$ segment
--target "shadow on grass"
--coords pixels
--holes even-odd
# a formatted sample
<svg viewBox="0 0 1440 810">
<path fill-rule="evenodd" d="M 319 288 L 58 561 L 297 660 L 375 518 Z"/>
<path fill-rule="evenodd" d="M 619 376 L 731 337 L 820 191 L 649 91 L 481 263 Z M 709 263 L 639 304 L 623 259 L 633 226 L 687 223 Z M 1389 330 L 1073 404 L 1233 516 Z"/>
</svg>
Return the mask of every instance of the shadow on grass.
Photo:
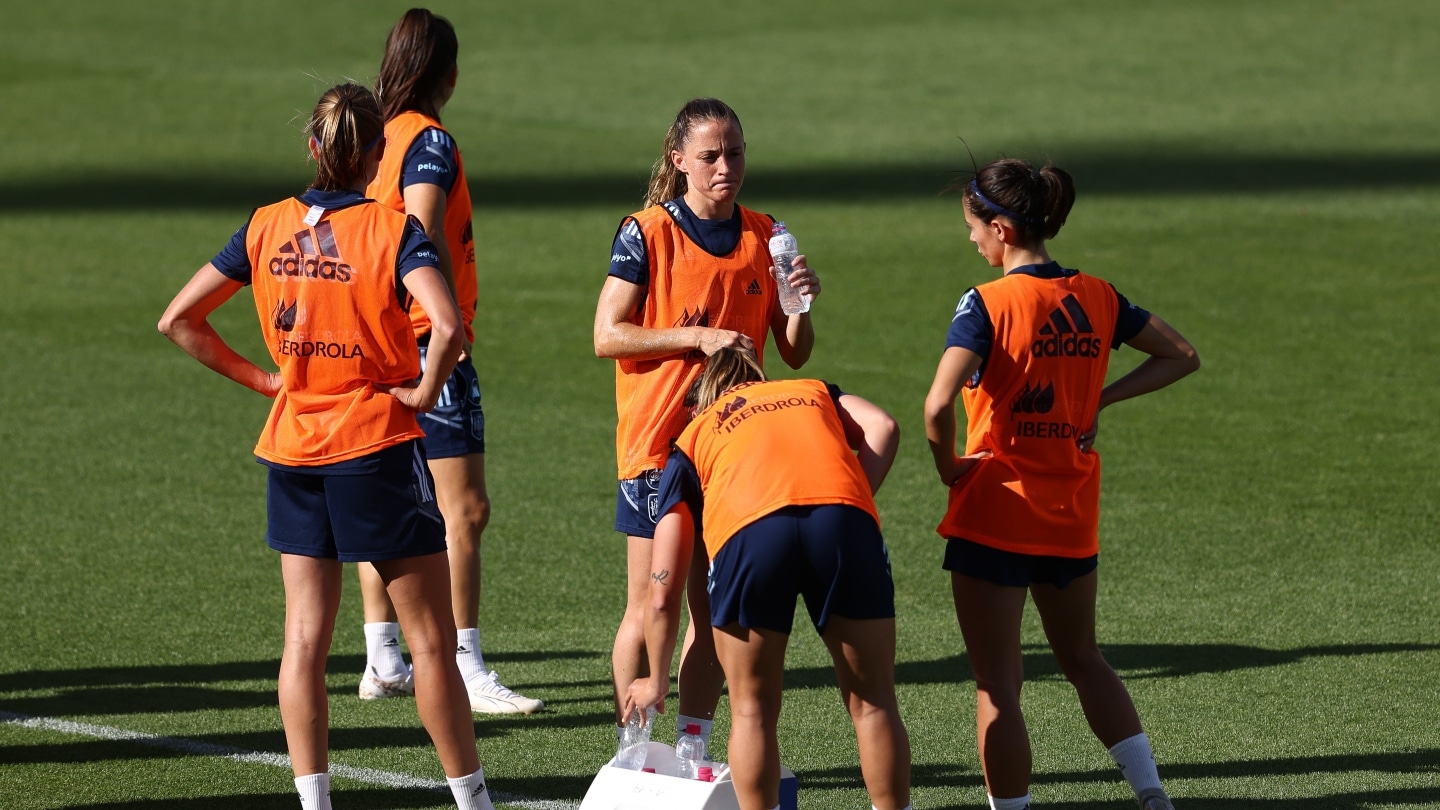
<svg viewBox="0 0 1440 810">
<path fill-rule="evenodd" d="M 1399 788 L 1394 789 L 1335 794 L 1323 796 L 1288 798 L 1211 798 L 1176 796 L 1176 805 L 1184 810 L 1373 810 L 1377 807 L 1400 806 L 1434 807 L 1440 799 L 1440 790 L 1424 788 Z M 1113 801 L 1047 802 L 1043 805 L 1046 810 L 1115 810 L 1134 807 L 1135 803 L 1132 799 Z M 974 801 L 936 806 L 932 810 L 975 810 L 979 806 Z"/>
<path fill-rule="evenodd" d="M 275 681 L 279 670 L 279 659 L 205 664 L 162 665 L 129 667 L 108 667 L 50 670 L 21 670 L 0 674 L 0 692 L 69 687 L 89 687 L 160 684 L 188 684 L 261 680 Z M 486 653 L 489 663 L 528 662 L 587 659 L 599 658 L 603 653 L 585 650 L 552 650 Z M 330 655 L 326 669 L 332 675 L 354 671 L 357 677 L 365 665 L 365 657 L 358 655 Z"/>
<path fill-rule="evenodd" d="M 1063 147 L 1049 151 L 1049 157 L 1074 175 L 1081 194 L 1185 195 L 1440 187 L 1440 153 L 1225 154 L 1196 152 L 1136 143 L 1105 149 Z M 310 179 L 305 176 L 257 176 L 234 173 L 116 172 L 70 177 L 30 177 L 0 182 L 0 212 L 58 212 L 146 210 L 245 210 L 299 193 Z M 747 180 L 746 197 L 768 203 L 787 201 L 859 201 L 933 197 L 969 165 L 968 159 L 957 153 L 953 164 L 858 164 L 795 168 L 756 166 Z M 639 172 L 573 176 L 477 175 L 470 178 L 476 208 L 542 208 L 611 205 L 624 212 L 639 206 L 647 177 Z M 1019 152 L 1019 157 L 1044 158 Z"/>
<path fill-rule="evenodd" d="M 154 799 L 65 805 L 74 810 L 212 810 L 216 808 L 245 808 L 249 810 L 293 810 L 300 804 L 296 793 L 224 795 L 179 799 Z M 331 792 L 337 806 L 362 810 L 381 810 L 385 808 L 425 808 L 454 806 L 448 793 L 381 788 L 342 790 L 337 787 Z"/>
<path fill-rule="evenodd" d="M 216 808 L 244 808 L 252 810 L 292 810 L 300 804 L 295 793 L 267 793 L 176 799 L 156 799 L 65 805 L 76 810 L 212 810 Z M 336 779 L 332 787 L 334 805 L 351 810 L 379 810 L 391 808 L 455 807 L 448 790 L 401 789 L 378 787 L 351 787 L 342 779 Z M 590 783 L 592 776 L 506 780 L 502 789 L 492 789 L 492 798 L 499 804 L 533 803 L 536 796 L 573 796 L 577 805 Z"/>
<path fill-rule="evenodd" d="M 1278 650 L 1243 645 L 1213 644 L 1167 645 L 1101 645 L 1105 658 L 1125 680 L 1178 677 L 1206 673 L 1218 673 L 1291 664 L 1311 658 L 1364 656 L 1440 650 L 1440 644 L 1392 643 L 1378 644 L 1328 645 Z M 964 653 L 928 661 L 903 661 L 896 664 L 896 682 L 902 685 L 918 685 L 969 682 L 973 676 L 967 657 Z M 1027 645 L 1022 657 L 1027 680 L 1063 677 L 1048 648 L 1042 645 Z M 830 688 L 836 685 L 833 670 L 827 666 L 786 670 L 785 688 Z"/>
<path fill-rule="evenodd" d="M 1397 775 L 1429 773 L 1440 777 L 1440 748 L 1415 751 L 1207 763 L 1162 763 L 1161 775 L 1165 780 L 1267 777 L 1361 772 Z M 1338 794 L 1308 799 L 1211 799 L 1187 797 L 1176 803 L 1185 808 L 1272 808 L 1282 810 L 1293 808 L 1340 808 L 1358 810 L 1384 804 L 1433 804 L 1440 801 L 1440 786 L 1432 788 L 1406 788 Z M 977 760 L 971 768 L 963 764 L 915 764 L 912 769 L 912 786 L 918 788 L 974 788 L 978 794 L 984 787 Z M 802 793 L 807 790 L 864 790 L 858 766 L 854 767 L 797 771 Z M 1079 772 L 1034 774 L 1032 784 L 1048 784 L 1111 782 L 1123 787 L 1123 779 L 1115 768 Z M 1069 808 L 1073 810 L 1109 810 L 1121 806 L 1134 806 L 1132 801 L 1117 802 L 1101 801 L 1044 803 L 1046 808 Z M 976 804 L 968 803 L 943 806 L 952 810 L 974 810 Z"/>
<path fill-rule="evenodd" d="M 0 720 L 64 730 L 65 718 L 81 718 L 276 708 L 277 660 L 209 664 L 115 667 L 8 673 L 0 676 Z M 0 763 L 82 762 L 114 759 L 183 757 L 218 747 L 238 751 L 285 752 L 284 734 L 276 730 L 247 733 L 148 738 L 86 740 L 54 744 L 0 746 Z M 478 738 L 495 738 L 530 730 L 565 731 L 602 727 L 612 722 L 608 679 L 592 698 L 554 700 L 546 711 L 533 715 L 474 715 Z M 412 724 L 357 728 L 332 728 L 329 747 L 334 751 L 430 746 L 429 738 L 411 713 Z M 363 655 L 330 656 L 329 672 L 353 676 L 329 687 L 332 702 L 355 698 L 355 686 L 365 663 Z M 579 649 L 490 655 L 492 662 L 591 659 L 600 654 Z M 108 737 L 113 733 L 102 725 L 99 729 L 75 728 L 72 733 Z M 555 689 L 584 689 L 586 683 L 561 683 Z M 512 685 L 530 692 L 534 685 L 516 681 Z M 598 704 L 608 708 L 600 711 L 584 710 Z M 52 694 L 33 694 L 41 689 Z"/>
<path fill-rule="evenodd" d="M 1440 747 L 1410 751 L 1355 754 L 1337 754 L 1287 758 L 1238 760 L 1212 763 L 1160 763 L 1161 776 L 1166 779 L 1244 778 L 1274 776 L 1299 776 L 1311 774 L 1335 774 L 1347 772 L 1370 772 L 1396 775 L 1432 773 L 1440 779 Z M 1098 770 L 1036 774 L 1032 780 L 1037 783 L 1106 782 L 1119 779 L 1118 770 Z"/>
<path fill-rule="evenodd" d="M 1394 775 L 1417 774 L 1434 774 L 1440 778 L 1440 748 L 1413 751 L 1228 761 L 1212 763 L 1160 763 L 1161 776 L 1166 780 L 1242 778 L 1364 772 Z M 936 787 L 978 785 L 981 778 L 978 760 L 972 751 L 955 763 L 916 763 L 912 769 L 912 786 L 928 788 Z M 818 789 L 864 789 L 858 765 L 851 767 L 797 771 L 802 786 Z M 1032 784 L 1121 783 L 1123 779 L 1115 768 L 1067 772 L 1036 772 L 1032 778 Z"/>
</svg>

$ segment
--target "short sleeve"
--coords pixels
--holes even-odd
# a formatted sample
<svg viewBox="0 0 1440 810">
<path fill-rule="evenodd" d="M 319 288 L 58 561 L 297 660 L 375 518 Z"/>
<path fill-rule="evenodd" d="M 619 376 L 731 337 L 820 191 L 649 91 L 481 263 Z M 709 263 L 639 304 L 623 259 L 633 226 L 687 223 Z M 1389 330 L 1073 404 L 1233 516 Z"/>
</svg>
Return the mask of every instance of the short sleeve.
<svg viewBox="0 0 1440 810">
<path fill-rule="evenodd" d="M 1148 311 L 1129 302 L 1127 298 L 1112 286 L 1118 300 L 1116 327 L 1111 349 L 1116 349 L 1139 334 L 1149 322 L 1151 315 Z"/>
<path fill-rule="evenodd" d="M 424 130 L 414 139 L 407 150 L 401 170 L 400 185 L 401 190 L 413 185 L 428 184 L 439 186 L 448 194 L 452 191 L 459 173 L 456 157 L 457 149 L 451 136 L 442 129 L 432 127 Z"/>
<path fill-rule="evenodd" d="M 252 282 L 252 267 L 246 246 L 249 223 L 248 219 L 233 235 L 225 247 L 211 260 L 211 264 L 221 273 L 232 280 L 248 285 Z"/>
<path fill-rule="evenodd" d="M 424 231 L 418 220 L 412 216 L 408 216 L 396 260 L 396 274 L 397 282 L 401 281 L 411 271 L 419 267 L 439 267 L 439 255 L 435 246 Z"/>
<path fill-rule="evenodd" d="M 946 349 L 954 347 L 964 348 L 973 352 L 983 358 L 988 358 L 994 339 L 994 330 L 983 301 L 975 288 L 970 288 L 962 297 L 957 306 L 948 331 L 945 345 Z"/>
<path fill-rule="evenodd" d="M 704 500 L 699 475 L 692 461 L 680 449 L 673 449 L 667 459 L 657 491 L 659 505 L 656 514 L 657 518 L 668 514 L 674 507 L 683 502 L 689 507 L 699 533 L 703 511 Z"/>
<path fill-rule="evenodd" d="M 632 218 L 627 218 L 618 230 L 612 246 L 612 253 L 608 275 L 614 276 L 634 284 L 643 286 L 647 285 L 649 276 L 648 257 L 643 236 L 637 221 Z"/>
</svg>

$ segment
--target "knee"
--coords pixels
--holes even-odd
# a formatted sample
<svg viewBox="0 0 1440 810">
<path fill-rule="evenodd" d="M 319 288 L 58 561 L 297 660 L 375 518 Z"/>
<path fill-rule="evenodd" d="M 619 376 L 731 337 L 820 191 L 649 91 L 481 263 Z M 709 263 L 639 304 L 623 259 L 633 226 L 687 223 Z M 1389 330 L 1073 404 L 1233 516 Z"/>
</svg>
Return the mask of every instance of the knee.
<svg viewBox="0 0 1440 810">
<path fill-rule="evenodd" d="M 1092 644 L 1065 649 L 1054 650 L 1056 661 L 1065 677 L 1073 683 L 1086 681 L 1095 676 L 1114 674 L 1097 645 Z"/>
<path fill-rule="evenodd" d="M 304 629 L 287 629 L 284 645 L 284 655 L 290 663 L 306 669 L 318 669 L 323 671 L 328 654 L 331 641 L 330 637 L 316 632 L 306 632 Z"/>
<path fill-rule="evenodd" d="M 738 698 L 732 691 L 730 698 L 730 709 L 733 723 L 753 726 L 770 727 L 775 726 L 779 713 L 779 701 L 769 701 L 762 696 L 742 697 Z"/>
<path fill-rule="evenodd" d="M 879 722 L 886 724 L 899 721 L 898 705 L 893 692 L 889 695 L 877 694 L 862 695 L 853 693 L 846 695 L 846 707 L 853 723 L 857 725 L 867 725 Z"/>
<path fill-rule="evenodd" d="M 469 490 L 465 498 L 459 499 L 458 503 L 448 504 L 449 509 L 444 515 L 447 532 L 447 541 L 473 544 L 478 548 L 481 535 L 488 524 L 491 513 L 491 502 L 487 494 Z"/>
<path fill-rule="evenodd" d="M 438 660 L 448 658 L 454 660 L 456 642 L 453 636 L 447 638 L 445 632 L 430 628 L 421 629 L 412 628 L 405 633 L 405 638 L 412 662 Z"/>
<path fill-rule="evenodd" d="M 977 694 L 980 698 L 999 710 L 1018 710 L 1020 705 L 1020 696 L 1023 682 L 1021 677 L 1007 674 L 986 677 L 976 672 L 976 684 Z"/>
</svg>

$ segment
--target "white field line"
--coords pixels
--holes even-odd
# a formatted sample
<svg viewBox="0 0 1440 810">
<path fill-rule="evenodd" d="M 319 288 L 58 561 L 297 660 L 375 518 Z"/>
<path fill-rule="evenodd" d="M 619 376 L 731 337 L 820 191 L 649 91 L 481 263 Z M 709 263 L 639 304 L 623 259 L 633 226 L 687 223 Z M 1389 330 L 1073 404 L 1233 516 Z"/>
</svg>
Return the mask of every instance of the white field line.
<svg viewBox="0 0 1440 810">
<path fill-rule="evenodd" d="M 81 723 L 54 718 L 32 717 L 0 710 L 0 721 L 15 726 L 109 740 L 126 741 L 189 754 L 220 757 L 243 763 L 268 765 L 288 770 L 292 767 L 288 756 L 275 753 L 251 751 L 239 748 L 106 726 Z M 449 793 L 446 782 L 420 778 L 401 773 L 349 766 L 332 762 L 330 768 L 331 776 L 390 788 L 411 789 L 442 793 Z M 498 791 L 491 791 L 492 799 L 497 802 L 530 810 L 576 810 L 577 804 L 568 802 L 534 799 Z"/>
</svg>

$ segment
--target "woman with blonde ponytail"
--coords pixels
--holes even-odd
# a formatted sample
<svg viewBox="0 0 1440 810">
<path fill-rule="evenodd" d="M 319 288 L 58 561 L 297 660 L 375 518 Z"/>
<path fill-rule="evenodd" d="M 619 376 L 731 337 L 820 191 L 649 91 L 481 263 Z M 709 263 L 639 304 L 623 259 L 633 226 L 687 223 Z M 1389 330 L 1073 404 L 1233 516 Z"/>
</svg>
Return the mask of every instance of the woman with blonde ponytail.
<svg viewBox="0 0 1440 810">
<path fill-rule="evenodd" d="M 609 273 L 600 294 L 594 325 L 595 355 L 616 360 L 618 491 L 615 528 L 627 536 L 627 606 L 615 640 L 612 659 L 617 723 L 621 721 L 620 701 L 632 680 L 648 674 L 643 621 L 656 516 L 652 507 L 670 444 L 685 426 L 688 417 L 681 400 L 706 357 L 725 347 L 746 347 L 763 359 L 766 334 L 771 332 L 782 361 L 799 369 L 809 358 L 815 337 L 809 314 L 786 316 L 780 308 L 768 248 L 774 219 L 735 203 L 744 180 L 746 143 L 738 116 L 727 104 L 711 97 L 687 101 L 671 123 L 653 170 L 644 209 L 623 219 L 613 243 Z M 690 624 L 680 671 L 680 726 L 697 723 L 706 737 L 723 684 L 707 624 Z M 803 257 L 798 257 L 788 281 L 802 293 L 817 296 L 821 285 Z M 705 616 L 704 585 L 690 588 L 692 615 Z M 691 581 L 703 583 L 704 562 L 697 554 Z"/>
<path fill-rule="evenodd" d="M 183 350 L 216 372 L 275 401 L 254 453 L 268 469 L 267 544 L 279 553 L 286 600 L 284 645 L 279 676 L 279 703 L 295 780 L 305 810 L 329 810 L 327 657 L 340 600 L 342 562 L 372 562 L 397 608 L 414 657 L 415 703 L 461 810 L 493 810 L 478 759 L 468 700 L 452 651 L 455 644 L 444 536 L 415 416 L 434 408 L 462 347 L 461 317 L 439 270 L 435 245 L 406 217 L 363 196 L 387 148 L 379 106 L 369 89 L 346 83 L 324 93 L 309 123 L 309 150 L 317 165 L 315 183 L 301 195 L 256 210 L 221 252 L 195 274 L 166 309 L 158 328 Z M 250 284 L 262 334 L 278 372 L 267 372 L 232 349 L 208 322 L 209 314 Z M 431 316 L 430 364 L 422 371 L 407 309 L 412 299 Z M 431 496 L 417 504 L 416 492 Z"/>
<path fill-rule="evenodd" d="M 1199 368 L 1196 350 L 1165 321 L 1133 305 L 1104 280 L 1055 263 L 1044 245 L 1063 227 L 1076 198 L 1072 178 L 1061 168 L 1005 158 L 986 165 L 959 187 L 970 238 L 990 266 L 1003 268 L 1003 277 L 968 289 L 960 298 L 925 406 L 927 435 L 940 479 L 950 490 L 948 510 L 937 532 L 947 539 L 943 568 L 950 571 L 954 604 L 977 688 L 977 742 L 992 810 L 1028 810 L 1031 750 L 1021 709 L 1021 617 L 1028 594 L 1033 599 L 1060 669 L 1075 688 L 1089 725 L 1119 766 L 1144 810 L 1173 810 L 1130 695 L 1097 646 L 1095 627 L 1098 553 L 1099 454 L 1093 451 L 1100 409 L 1163 388 Z M 1106 386 L 1109 352 L 1124 344 L 1148 356 L 1133 370 Z M 968 425 L 962 454 L 957 454 L 955 400 L 962 396 Z"/>
</svg>

